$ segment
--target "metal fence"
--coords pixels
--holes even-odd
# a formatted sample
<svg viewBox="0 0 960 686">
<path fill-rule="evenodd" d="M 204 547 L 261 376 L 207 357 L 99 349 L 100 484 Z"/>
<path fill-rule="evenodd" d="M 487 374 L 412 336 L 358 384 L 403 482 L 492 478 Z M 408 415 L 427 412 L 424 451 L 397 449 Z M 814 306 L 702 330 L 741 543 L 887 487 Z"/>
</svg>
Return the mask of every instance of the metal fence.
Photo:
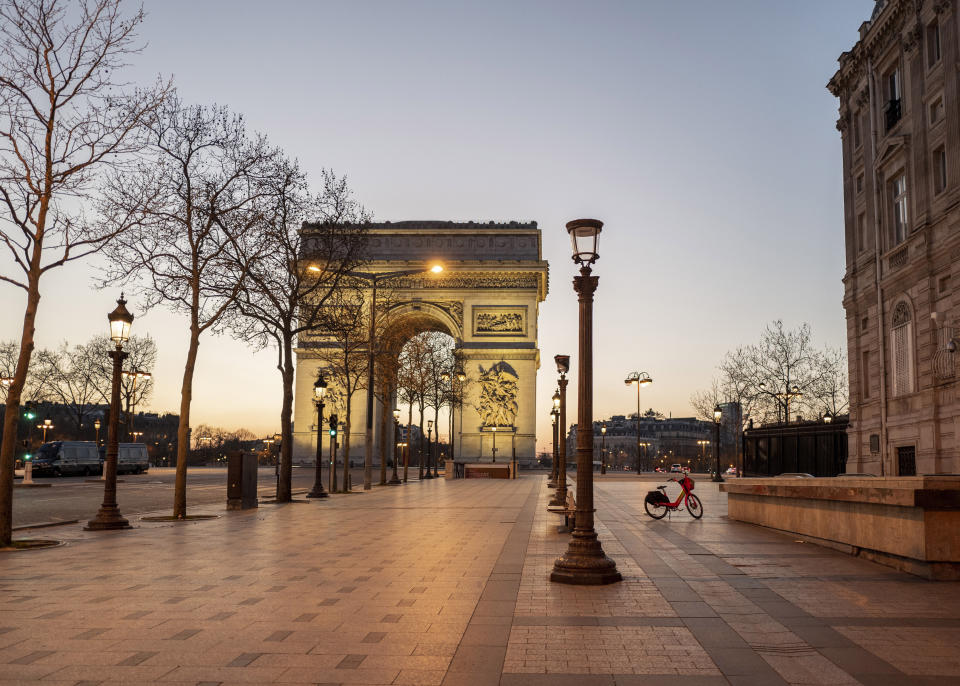
<svg viewBox="0 0 960 686">
<path fill-rule="evenodd" d="M 799 423 L 766 425 L 762 427 L 747 429 L 743 435 L 743 476 L 775 476 L 785 473 L 806 473 L 819 477 L 832 477 L 845 472 L 848 450 L 847 433 L 848 417 L 840 417 L 827 424 L 823 421 Z"/>
</svg>

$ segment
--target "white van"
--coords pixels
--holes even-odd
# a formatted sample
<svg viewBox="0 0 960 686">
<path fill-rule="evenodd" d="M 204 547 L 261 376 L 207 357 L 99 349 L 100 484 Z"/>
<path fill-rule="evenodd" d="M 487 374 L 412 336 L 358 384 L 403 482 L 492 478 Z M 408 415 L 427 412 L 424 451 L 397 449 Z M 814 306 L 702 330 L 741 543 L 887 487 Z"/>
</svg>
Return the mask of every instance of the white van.
<svg viewBox="0 0 960 686">
<path fill-rule="evenodd" d="M 57 441 L 42 444 L 32 459 L 34 474 L 59 476 L 72 475 L 94 475 L 100 470 L 100 462 L 97 447 L 94 442 L 68 441 Z"/>
<path fill-rule="evenodd" d="M 145 472 L 149 469 L 148 453 L 146 444 L 142 443 L 119 443 L 118 450 L 118 461 L 117 466 L 119 474 L 128 473 L 139 474 Z"/>
</svg>

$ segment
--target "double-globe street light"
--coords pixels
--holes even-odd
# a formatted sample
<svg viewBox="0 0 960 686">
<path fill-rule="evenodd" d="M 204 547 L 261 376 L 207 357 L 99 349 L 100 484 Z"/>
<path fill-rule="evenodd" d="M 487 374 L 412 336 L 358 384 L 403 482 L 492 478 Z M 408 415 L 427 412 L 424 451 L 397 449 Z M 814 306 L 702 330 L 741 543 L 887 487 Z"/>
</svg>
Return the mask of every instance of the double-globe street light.
<svg viewBox="0 0 960 686">
<path fill-rule="evenodd" d="M 42 442 L 46 443 L 47 432 L 54 429 L 55 427 L 50 418 L 45 418 L 41 424 L 38 424 L 36 428 L 42 430 Z"/>
<path fill-rule="evenodd" d="M 763 381 L 757 385 L 760 391 L 777 399 L 777 404 L 779 412 L 780 401 L 783 401 L 784 411 L 784 424 L 790 424 L 790 404 L 792 400 L 803 396 L 803 394 L 796 384 L 790 384 L 788 379 L 785 385 L 785 390 L 782 392 L 774 392 L 767 390 L 767 386 Z"/>
<path fill-rule="evenodd" d="M 646 372 L 641 372 L 633 371 L 625 378 L 625 385 L 629 386 L 634 385 L 637 391 L 637 435 L 636 439 L 637 449 L 637 456 L 636 469 L 637 473 L 641 473 L 641 425 L 640 402 L 640 387 L 652 384 L 653 380 Z"/>
<path fill-rule="evenodd" d="M 111 397 L 106 454 L 104 466 L 104 500 L 95 518 L 88 522 L 85 529 L 90 530 L 109 530 L 130 528 L 128 521 L 121 516 L 117 503 L 116 495 L 118 447 L 118 417 L 120 409 L 121 381 L 122 362 L 129 354 L 121 349 L 123 345 L 129 340 L 130 330 L 134 317 L 125 307 L 126 302 L 122 293 L 116 308 L 107 316 L 110 326 L 111 338 L 116 347 L 108 353 L 113 360 Z"/>
<path fill-rule="evenodd" d="M 137 401 L 136 391 L 138 381 L 148 382 L 152 377 L 152 373 L 140 370 L 122 370 L 121 377 L 125 380 L 129 380 L 130 386 L 125 389 L 126 401 L 127 429 L 128 437 L 133 435 L 135 412 Z"/>
<path fill-rule="evenodd" d="M 573 246 L 573 260 L 580 265 L 580 275 L 574 278 L 574 286 L 579 304 L 578 406 L 577 453 L 577 479 L 575 525 L 566 552 L 556 560 L 550 577 L 551 581 L 579 585 L 597 585 L 613 583 L 623 579 L 614 561 L 605 555 L 594 527 L 593 460 L 593 377 L 592 322 L 593 296 L 598 284 L 598 277 L 592 275 L 591 264 L 598 260 L 597 243 L 603 223 L 594 219 L 577 219 L 566 224 Z"/>
<path fill-rule="evenodd" d="M 326 396 L 328 385 L 322 371 L 321 370 L 314 384 L 314 401 L 317 408 L 317 440 L 315 474 L 315 481 L 312 490 L 305 496 L 308 498 L 324 498 L 329 497 L 328 493 L 324 490 L 322 482 L 322 443 L 324 400 Z"/>
</svg>

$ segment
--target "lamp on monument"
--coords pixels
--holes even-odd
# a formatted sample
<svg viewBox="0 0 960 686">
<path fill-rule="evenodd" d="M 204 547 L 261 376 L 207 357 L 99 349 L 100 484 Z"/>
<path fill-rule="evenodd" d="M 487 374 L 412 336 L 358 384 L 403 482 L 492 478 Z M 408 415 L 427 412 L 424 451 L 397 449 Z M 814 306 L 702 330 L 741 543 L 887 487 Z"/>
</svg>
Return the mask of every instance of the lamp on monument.
<svg viewBox="0 0 960 686">
<path fill-rule="evenodd" d="M 441 373 L 441 381 L 445 384 L 449 382 L 451 377 L 449 372 L 445 371 Z"/>
<path fill-rule="evenodd" d="M 121 292 L 121 296 L 117 303 L 117 307 L 108 315 L 108 319 L 110 326 L 111 340 L 120 348 L 123 344 L 129 340 L 130 330 L 134 317 L 125 307 L 126 302 Z"/>
<path fill-rule="evenodd" d="M 465 372 L 462 368 L 462 367 L 457 369 L 457 378 L 461 383 L 465 381 L 466 380 L 466 376 Z"/>
<path fill-rule="evenodd" d="M 581 219 L 567 224 L 567 229 L 572 242 L 573 261 L 583 266 L 587 266 L 595 262 L 598 258 L 598 237 L 603 225 L 602 221 L 589 219 Z"/>
</svg>

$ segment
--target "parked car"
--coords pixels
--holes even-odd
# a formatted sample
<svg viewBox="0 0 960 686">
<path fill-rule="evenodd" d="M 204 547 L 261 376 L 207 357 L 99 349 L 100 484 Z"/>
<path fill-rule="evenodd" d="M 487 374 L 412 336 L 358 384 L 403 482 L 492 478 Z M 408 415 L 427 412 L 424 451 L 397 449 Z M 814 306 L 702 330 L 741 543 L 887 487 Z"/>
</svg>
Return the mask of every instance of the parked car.
<svg viewBox="0 0 960 686">
<path fill-rule="evenodd" d="M 42 444 L 31 460 L 33 464 L 33 471 L 35 475 L 51 475 L 55 476 L 78 475 L 89 475 L 96 474 L 101 467 L 96 444 L 92 442 L 70 441 L 55 441 Z"/>
<path fill-rule="evenodd" d="M 735 475 L 737 474 L 737 470 L 736 468 L 731 466 L 725 472 L 726 475 Z"/>
<path fill-rule="evenodd" d="M 118 443 L 118 451 L 117 474 L 129 474 L 127 473 L 139 474 L 145 472 L 149 469 L 148 453 L 146 445 L 142 443 Z M 101 447 L 100 452 L 101 474 L 103 470 L 103 464 L 106 458 L 105 447 Z"/>
<path fill-rule="evenodd" d="M 673 463 L 675 464 L 672 464 L 669 471 L 672 473 L 676 472 L 681 474 L 684 470 L 681 464 L 677 463 Z"/>
</svg>

